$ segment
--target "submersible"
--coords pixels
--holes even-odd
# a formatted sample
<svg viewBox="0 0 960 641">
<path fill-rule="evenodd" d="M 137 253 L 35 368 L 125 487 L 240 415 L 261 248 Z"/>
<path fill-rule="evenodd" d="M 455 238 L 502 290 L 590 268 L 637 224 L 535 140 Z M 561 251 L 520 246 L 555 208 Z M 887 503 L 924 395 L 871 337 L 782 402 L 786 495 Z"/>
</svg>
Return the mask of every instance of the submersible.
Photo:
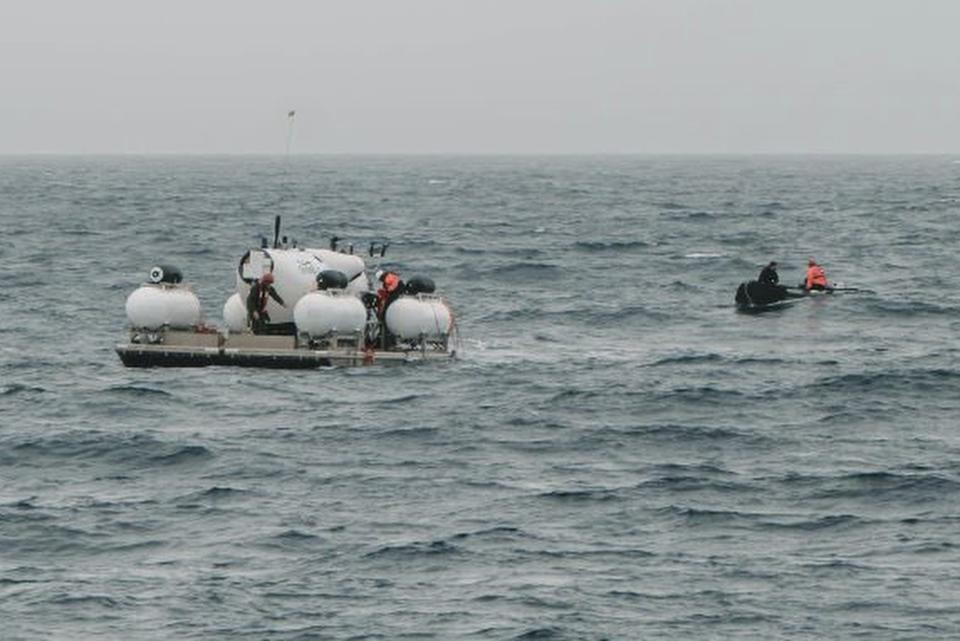
<svg viewBox="0 0 960 641">
<path fill-rule="evenodd" d="M 149 271 L 149 280 L 127 297 L 128 340 L 115 348 L 124 365 L 131 367 L 193 367 L 219 365 L 283 368 L 313 368 L 322 366 L 448 360 L 457 357 L 458 336 L 454 313 L 428 277 L 413 277 L 390 292 L 373 288 L 379 269 L 369 267 L 362 256 L 338 247 L 334 238 L 329 248 L 300 247 L 279 238 L 280 218 L 276 218 L 273 244 L 265 242 L 243 253 L 235 270 L 236 290 L 223 304 L 223 327 L 205 324 L 199 299 L 178 268 L 159 264 Z M 387 244 L 370 244 L 368 257 L 378 260 L 385 256 Z"/>
</svg>

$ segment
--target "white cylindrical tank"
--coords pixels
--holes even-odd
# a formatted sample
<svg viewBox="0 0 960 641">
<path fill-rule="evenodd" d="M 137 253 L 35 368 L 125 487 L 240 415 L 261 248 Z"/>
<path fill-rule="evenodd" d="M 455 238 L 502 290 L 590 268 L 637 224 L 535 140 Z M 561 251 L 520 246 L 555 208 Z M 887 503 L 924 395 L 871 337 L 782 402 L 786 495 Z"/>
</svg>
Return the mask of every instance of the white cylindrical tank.
<svg viewBox="0 0 960 641">
<path fill-rule="evenodd" d="M 364 330 L 367 321 L 366 309 L 359 299 L 349 294 L 327 291 L 315 291 L 302 296 L 295 307 L 293 314 L 298 333 L 314 336 L 323 336 L 333 332 L 346 333 Z"/>
<path fill-rule="evenodd" d="M 386 310 L 385 319 L 387 329 L 396 336 L 402 339 L 417 339 L 422 337 L 429 339 L 437 339 L 446 337 L 452 329 L 452 315 L 449 309 L 441 299 L 434 296 L 419 295 L 401 297 L 392 303 Z"/>
<path fill-rule="evenodd" d="M 189 328 L 199 323 L 201 319 L 201 310 L 199 300 L 189 288 L 180 285 L 144 284 L 128 296 L 125 307 L 128 319 L 133 327 L 148 329 L 158 329 L 164 326 L 181 329 Z"/>
<path fill-rule="evenodd" d="M 247 312 L 244 302 L 238 293 L 235 293 L 228 298 L 223 308 L 223 319 L 226 327 L 232 332 L 241 332 L 245 330 L 247 325 Z"/>
<path fill-rule="evenodd" d="M 237 289 L 242 301 L 246 300 L 251 285 L 243 279 L 261 278 L 263 272 L 272 271 L 274 278 L 273 288 L 285 303 L 281 305 L 272 298 L 268 298 L 266 309 L 272 323 L 284 323 L 294 321 L 293 313 L 297 303 L 302 296 L 316 289 L 316 277 L 319 272 L 330 269 L 335 269 L 344 273 L 349 281 L 348 291 L 357 293 L 369 290 L 363 259 L 359 255 L 343 254 L 325 249 L 298 248 L 294 249 L 254 249 L 241 265 L 237 275 Z"/>
<path fill-rule="evenodd" d="M 341 253 L 325 249 L 306 249 L 304 251 L 313 253 L 322 262 L 326 265 L 323 269 L 334 269 L 343 272 L 351 282 L 358 274 L 363 272 L 365 268 L 365 264 L 362 258 L 358 255 Z M 291 251 L 300 251 L 298 250 L 288 250 Z"/>
</svg>

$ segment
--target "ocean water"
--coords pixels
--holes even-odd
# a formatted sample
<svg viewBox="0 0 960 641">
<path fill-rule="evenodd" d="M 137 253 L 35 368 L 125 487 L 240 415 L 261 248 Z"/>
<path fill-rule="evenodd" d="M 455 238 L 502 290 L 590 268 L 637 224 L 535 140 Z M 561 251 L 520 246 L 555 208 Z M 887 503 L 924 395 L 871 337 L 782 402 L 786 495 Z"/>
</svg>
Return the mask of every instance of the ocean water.
<svg viewBox="0 0 960 641">
<path fill-rule="evenodd" d="M 943 157 L 46 157 L 0 157 L 0 639 L 18 640 L 705 639 L 960 639 L 960 220 L 960 161 Z M 455 310 L 463 338 L 462 358 L 453 363 L 302 371 L 233 368 L 125 370 L 112 350 L 124 337 L 124 300 L 157 261 L 179 265 L 199 294 L 209 321 L 218 322 L 240 254 L 271 229 L 274 214 L 283 215 L 284 233 L 321 247 L 329 236 L 392 242 L 387 261 L 403 273 L 432 276 Z M 867 291 L 814 299 L 764 315 L 735 312 L 735 286 L 775 258 L 784 282 L 799 282 L 808 256 L 819 258 L 831 280 Z"/>
</svg>

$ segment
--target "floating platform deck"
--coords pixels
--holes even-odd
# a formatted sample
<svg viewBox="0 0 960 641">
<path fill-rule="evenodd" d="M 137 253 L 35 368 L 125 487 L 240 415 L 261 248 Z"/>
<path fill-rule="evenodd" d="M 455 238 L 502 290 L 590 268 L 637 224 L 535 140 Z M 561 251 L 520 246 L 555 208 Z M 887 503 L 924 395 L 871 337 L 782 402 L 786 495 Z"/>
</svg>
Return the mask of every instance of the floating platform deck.
<svg viewBox="0 0 960 641">
<path fill-rule="evenodd" d="M 126 367 L 187 367 L 230 366 L 287 369 L 309 369 L 334 366 L 352 366 L 429 361 L 448 361 L 456 358 L 456 350 L 439 349 L 433 345 L 414 348 L 370 349 L 357 348 L 359 340 L 351 336 L 335 338 L 322 348 L 298 344 L 297 337 L 188 332 L 184 331 L 164 331 L 150 334 L 132 333 L 130 342 L 116 345 L 115 350 Z"/>
</svg>

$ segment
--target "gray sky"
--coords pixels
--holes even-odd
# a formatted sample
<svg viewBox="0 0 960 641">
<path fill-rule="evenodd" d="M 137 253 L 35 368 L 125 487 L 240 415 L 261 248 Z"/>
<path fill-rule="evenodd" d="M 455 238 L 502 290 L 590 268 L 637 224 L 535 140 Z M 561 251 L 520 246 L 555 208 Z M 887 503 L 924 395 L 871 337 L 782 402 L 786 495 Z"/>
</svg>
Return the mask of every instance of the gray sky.
<svg viewBox="0 0 960 641">
<path fill-rule="evenodd" d="M 91 152 L 284 153 L 288 109 L 297 110 L 293 144 L 294 153 L 381 153 L 960 152 L 960 0 L 365 0 L 228 2 L 224 0 L 4 0 L 0 6 L 0 153 Z"/>
</svg>

